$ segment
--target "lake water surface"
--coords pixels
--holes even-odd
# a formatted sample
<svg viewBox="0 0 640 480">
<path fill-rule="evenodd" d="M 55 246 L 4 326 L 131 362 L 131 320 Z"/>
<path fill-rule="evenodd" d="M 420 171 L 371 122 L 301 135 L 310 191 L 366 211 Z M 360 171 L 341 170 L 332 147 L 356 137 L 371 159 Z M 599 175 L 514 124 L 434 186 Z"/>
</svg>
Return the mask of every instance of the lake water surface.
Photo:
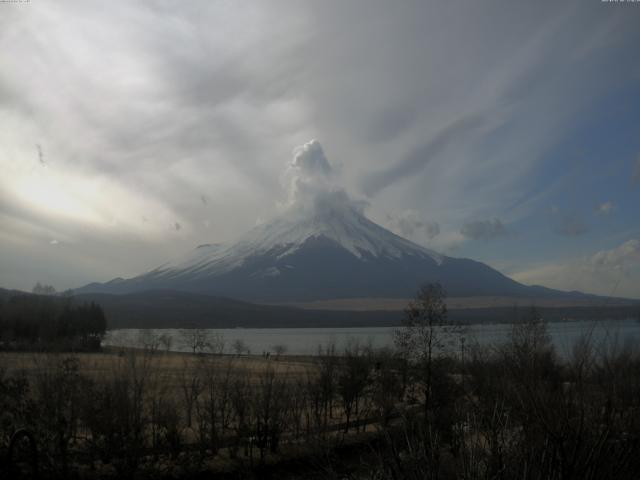
<svg viewBox="0 0 640 480">
<path fill-rule="evenodd" d="M 379 327 L 361 328 L 259 328 L 211 329 L 205 330 L 212 336 L 216 335 L 224 339 L 225 353 L 232 353 L 232 343 L 237 340 L 242 340 L 252 354 L 273 353 L 275 345 L 285 345 L 287 354 L 298 355 L 312 355 L 318 353 L 318 346 L 335 343 L 340 352 L 348 343 L 356 341 L 362 344 L 369 344 L 376 348 L 393 346 L 393 332 L 397 327 Z M 599 321 L 579 321 L 548 323 L 548 331 L 558 353 L 564 357 L 570 355 L 574 344 L 585 334 L 590 334 L 596 348 L 609 348 L 615 345 L 621 346 L 630 343 L 636 344 L 640 339 L 640 322 L 633 319 L 623 320 Z M 168 335 L 172 338 L 171 351 L 191 351 L 182 329 L 159 329 L 148 331 L 133 329 L 110 330 L 103 343 L 110 346 L 142 347 L 150 335 Z M 513 327 L 509 324 L 480 324 L 467 326 L 462 334 L 465 339 L 465 345 L 497 346 L 506 341 Z M 460 341 L 449 348 L 459 351 Z"/>
</svg>

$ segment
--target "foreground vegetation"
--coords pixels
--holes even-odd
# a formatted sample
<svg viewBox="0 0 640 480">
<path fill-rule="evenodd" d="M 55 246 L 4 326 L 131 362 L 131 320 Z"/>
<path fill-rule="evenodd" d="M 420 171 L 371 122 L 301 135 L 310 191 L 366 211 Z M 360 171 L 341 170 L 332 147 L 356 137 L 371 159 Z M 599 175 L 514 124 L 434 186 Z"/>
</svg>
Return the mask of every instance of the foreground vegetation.
<svg viewBox="0 0 640 480">
<path fill-rule="evenodd" d="M 558 360 L 543 323 L 533 311 L 528 321 L 515 326 L 507 343 L 485 350 L 466 343 L 457 328 L 441 328 L 447 317 L 439 288 L 429 287 L 408 307 L 404 328 L 399 330 L 395 350 L 376 350 L 353 343 L 340 353 L 331 345 L 320 347 L 317 356 L 308 359 L 222 355 L 218 352 L 179 354 L 162 352 L 153 341 L 144 350 L 91 354 L 52 354 L 6 353 L 1 356 L 3 368 L 0 377 L 0 443 L 4 472 L 31 474 L 36 468 L 41 476 L 55 478 L 188 478 L 211 475 L 229 478 L 478 479 L 635 479 L 640 468 L 640 350 L 611 338 L 605 346 L 592 343 L 588 331 L 567 360 Z M 460 347 L 456 356 L 443 356 L 444 346 L 453 341 Z"/>
</svg>

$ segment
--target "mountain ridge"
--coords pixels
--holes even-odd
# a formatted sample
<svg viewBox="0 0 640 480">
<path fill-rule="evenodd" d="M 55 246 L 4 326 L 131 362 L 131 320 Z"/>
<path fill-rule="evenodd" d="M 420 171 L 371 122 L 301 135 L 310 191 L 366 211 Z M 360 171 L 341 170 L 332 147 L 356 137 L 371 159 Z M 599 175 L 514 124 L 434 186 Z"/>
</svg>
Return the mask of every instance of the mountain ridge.
<svg viewBox="0 0 640 480">
<path fill-rule="evenodd" d="M 445 256 L 397 235 L 368 219 L 360 210 L 345 202 L 329 202 L 314 205 L 311 209 L 286 212 L 268 223 L 256 226 L 234 243 L 200 245 L 179 259 L 164 264 L 144 274 L 128 279 L 117 278 L 104 283 L 93 283 L 77 289 L 76 293 L 102 292 L 119 294 L 154 289 L 170 289 L 228 297 L 254 302 L 282 302 L 324 300 L 336 298 L 365 297 L 407 298 L 412 296 L 422 283 L 440 282 L 449 296 L 583 296 L 578 292 L 564 292 L 540 286 L 525 286 L 483 263 L 470 259 Z"/>
<path fill-rule="evenodd" d="M 169 290 L 149 290 L 123 294 L 91 293 L 75 295 L 67 300 L 80 303 L 94 302 L 102 307 L 107 318 L 108 329 L 131 328 L 326 328 L 353 327 L 391 327 L 400 325 L 403 317 L 402 304 L 395 309 L 354 311 L 350 310 L 324 309 L 318 304 L 315 309 L 303 309 L 292 306 L 255 304 L 211 295 Z M 637 317 L 640 302 L 629 302 L 623 305 L 587 306 L 540 305 L 535 308 L 548 321 L 560 321 L 570 319 L 596 319 L 607 320 L 632 318 Z M 530 316 L 531 305 L 513 305 L 507 306 L 480 305 L 449 309 L 448 321 L 464 324 L 483 323 L 507 323 L 525 320 Z M 0 298 L 4 302 L 9 302 L 12 296 L 39 296 L 34 294 L 17 290 L 5 290 L 0 287 Z M 61 301 L 65 297 L 53 296 Z"/>
</svg>

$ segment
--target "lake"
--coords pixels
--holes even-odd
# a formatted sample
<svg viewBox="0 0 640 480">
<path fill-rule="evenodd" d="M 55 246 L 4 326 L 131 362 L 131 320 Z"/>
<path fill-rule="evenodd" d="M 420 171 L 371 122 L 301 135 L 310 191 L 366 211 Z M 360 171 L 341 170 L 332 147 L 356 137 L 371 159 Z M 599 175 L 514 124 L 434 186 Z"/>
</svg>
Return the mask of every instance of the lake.
<svg viewBox="0 0 640 480">
<path fill-rule="evenodd" d="M 369 344 L 376 348 L 393 346 L 393 332 L 396 327 L 377 327 L 361 328 L 259 328 L 209 329 L 205 331 L 212 336 L 217 335 L 224 339 L 225 353 L 233 353 L 232 344 L 237 340 L 243 341 L 252 354 L 273 353 L 275 345 L 285 345 L 287 354 L 298 355 L 312 355 L 317 353 L 319 345 L 335 344 L 340 352 L 348 343 L 356 341 L 362 344 Z M 636 343 L 640 338 L 640 322 L 633 319 L 626 320 L 557 322 L 548 324 L 549 333 L 558 353 L 563 357 L 570 355 L 573 345 L 585 334 L 590 333 L 595 345 L 599 348 Z M 172 338 L 171 351 L 191 351 L 182 329 L 160 329 L 143 331 L 138 329 L 110 330 L 102 343 L 107 346 L 141 347 L 150 335 L 168 335 Z M 479 324 L 466 326 L 463 334 L 467 347 L 476 344 L 483 346 L 498 345 L 506 341 L 512 328 L 511 324 Z M 457 344 L 449 347 L 458 351 L 461 345 Z"/>
</svg>

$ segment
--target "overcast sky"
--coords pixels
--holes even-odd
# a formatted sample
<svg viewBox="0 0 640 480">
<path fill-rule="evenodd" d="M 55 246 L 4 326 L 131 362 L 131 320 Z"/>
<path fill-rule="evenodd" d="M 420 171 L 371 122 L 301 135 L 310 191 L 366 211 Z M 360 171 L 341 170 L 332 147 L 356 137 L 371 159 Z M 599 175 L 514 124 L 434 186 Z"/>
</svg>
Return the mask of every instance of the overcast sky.
<svg viewBox="0 0 640 480">
<path fill-rule="evenodd" d="M 353 197 L 367 205 L 365 214 L 393 231 L 445 254 L 479 259 L 520 281 L 564 289 L 640 297 L 640 3 L 604 3 L 599 0 L 532 2 L 453 1 L 379 2 L 372 1 L 176 2 L 35 1 L 0 5 L 0 287 L 29 289 L 38 281 L 54 285 L 59 290 L 142 273 L 200 244 L 227 241 L 275 215 L 287 200 L 284 175 L 297 147 L 317 138 L 335 174 Z"/>
</svg>

